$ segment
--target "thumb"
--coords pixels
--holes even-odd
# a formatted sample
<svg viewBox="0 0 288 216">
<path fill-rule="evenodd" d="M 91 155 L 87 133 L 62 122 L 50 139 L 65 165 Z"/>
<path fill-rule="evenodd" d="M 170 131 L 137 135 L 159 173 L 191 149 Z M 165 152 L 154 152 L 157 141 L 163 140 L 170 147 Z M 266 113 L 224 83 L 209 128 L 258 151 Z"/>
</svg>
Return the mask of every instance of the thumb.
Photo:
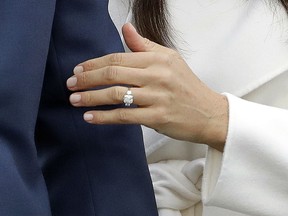
<svg viewBox="0 0 288 216">
<path fill-rule="evenodd" d="M 135 28 L 131 23 L 127 23 L 122 27 L 122 31 L 124 38 L 124 39 L 129 49 L 134 52 L 151 52 L 151 51 L 155 52 L 164 51 L 163 49 L 168 49 L 158 44 L 153 42 L 146 38 L 144 38 L 139 34 L 138 33 Z"/>
</svg>

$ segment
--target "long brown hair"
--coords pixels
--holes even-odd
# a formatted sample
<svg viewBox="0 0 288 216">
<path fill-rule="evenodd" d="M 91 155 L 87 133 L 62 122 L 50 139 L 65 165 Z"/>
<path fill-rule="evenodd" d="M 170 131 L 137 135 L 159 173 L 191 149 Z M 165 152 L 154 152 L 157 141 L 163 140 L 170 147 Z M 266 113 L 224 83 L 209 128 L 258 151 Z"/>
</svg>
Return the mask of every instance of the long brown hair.
<svg viewBox="0 0 288 216">
<path fill-rule="evenodd" d="M 168 20 L 168 16 L 169 16 L 166 3 L 166 0 L 134 0 L 132 9 L 134 21 L 136 25 L 138 31 L 145 37 L 159 44 L 167 46 L 173 46 L 172 40 L 170 36 L 170 30 Z"/>
<path fill-rule="evenodd" d="M 145 37 L 153 41 L 158 43 L 169 47 L 173 47 L 173 42 L 171 38 L 170 29 L 168 19 L 169 14 L 167 8 L 166 0 L 134 0 L 132 9 L 135 23 L 139 32 Z M 288 0 L 276 0 L 280 2 L 288 13 Z"/>
</svg>

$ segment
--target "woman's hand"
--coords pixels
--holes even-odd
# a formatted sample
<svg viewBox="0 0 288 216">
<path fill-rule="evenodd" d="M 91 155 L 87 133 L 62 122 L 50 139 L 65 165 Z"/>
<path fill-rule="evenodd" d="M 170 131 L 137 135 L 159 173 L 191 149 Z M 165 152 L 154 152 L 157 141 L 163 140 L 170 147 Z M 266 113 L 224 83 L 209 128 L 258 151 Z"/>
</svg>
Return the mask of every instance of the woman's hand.
<svg viewBox="0 0 288 216">
<path fill-rule="evenodd" d="M 127 24 L 123 26 L 123 34 L 127 45 L 134 53 L 121 53 L 111 54 L 100 58 L 92 59 L 78 65 L 74 70 L 74 76 L 67 80 L 67 85 L 70 90 L 75 92 L 70 97 L 71 104 L 76 107 L 89 107 L 101 105 L 116 104 L 123 103 L 123 98 L 129 88 L 122 85 L 132 86 L 130 89 L 134 97 L 134 103 L 138 108 L 122 108 L 106 111 L 89 111 L 84 114 L 84 118 L 88 123 L 97 124 L 142 124 L 171 137 L 177 139 L 207 144 L 219 150 L 223 150 L 227 132 L 228 118 L 228 106 L 225 96 L 217 93 L 210 89 L 197 78 L 183 59 L 176 51 L 159 45 L 144 38 L 139 35 L 131 24 Z M 96 86 L 113 85 L 113 87 L 109 87 L 101 90 L 88 90 Z"/>
</svg>

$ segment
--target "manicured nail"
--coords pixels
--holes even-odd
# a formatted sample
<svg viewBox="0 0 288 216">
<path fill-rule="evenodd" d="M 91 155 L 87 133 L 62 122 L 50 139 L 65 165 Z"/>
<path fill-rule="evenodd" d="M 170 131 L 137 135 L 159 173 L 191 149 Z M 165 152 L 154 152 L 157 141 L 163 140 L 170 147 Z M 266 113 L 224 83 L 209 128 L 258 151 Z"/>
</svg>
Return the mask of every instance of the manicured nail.
<svg viewBox="0 0 288 216">
<path fill-rule="evenodd" d="M 77 103 L 81 101 L 81 95 L 79 94 L 72 94 L 70 97 L 70 102 L 73 104 Z"/>
<path fill-rule="evenodd" d="M 84 70 L 83 66 L 76 66 L 73 71 L 74 73 L 75 74 L 82 73 Z"/>
<path fill-rule="evenodd" d="M 84 116 L 84 120 L 87 121 L 91 121 L 93 119 L 93 115 L 88 113 L 85 113 Z"/>
<path fill-rule="evenodd" d="M 72 77 L 68 79 L 66 84 L 68 85 L 66 86 L 70 88 L 73 87 L 77 84 L 77 78 L 76 77 Z"/>
</svg>

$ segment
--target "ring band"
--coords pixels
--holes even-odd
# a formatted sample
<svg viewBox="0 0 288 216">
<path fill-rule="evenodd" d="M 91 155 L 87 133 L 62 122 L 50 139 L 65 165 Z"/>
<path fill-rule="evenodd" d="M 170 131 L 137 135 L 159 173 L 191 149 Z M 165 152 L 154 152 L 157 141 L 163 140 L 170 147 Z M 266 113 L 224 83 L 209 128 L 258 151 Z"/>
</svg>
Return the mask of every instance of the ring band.
<svg viewBox="0 0 288 216">
<path fill-rule="evenodd" d="M 126 93 L 123 98 L 123 103 L 124 103 L 126 107 L 128 107 L 133 103 L 134 99 L 134 97 L 130 88 L 129 87 Z"/>
</svg>

